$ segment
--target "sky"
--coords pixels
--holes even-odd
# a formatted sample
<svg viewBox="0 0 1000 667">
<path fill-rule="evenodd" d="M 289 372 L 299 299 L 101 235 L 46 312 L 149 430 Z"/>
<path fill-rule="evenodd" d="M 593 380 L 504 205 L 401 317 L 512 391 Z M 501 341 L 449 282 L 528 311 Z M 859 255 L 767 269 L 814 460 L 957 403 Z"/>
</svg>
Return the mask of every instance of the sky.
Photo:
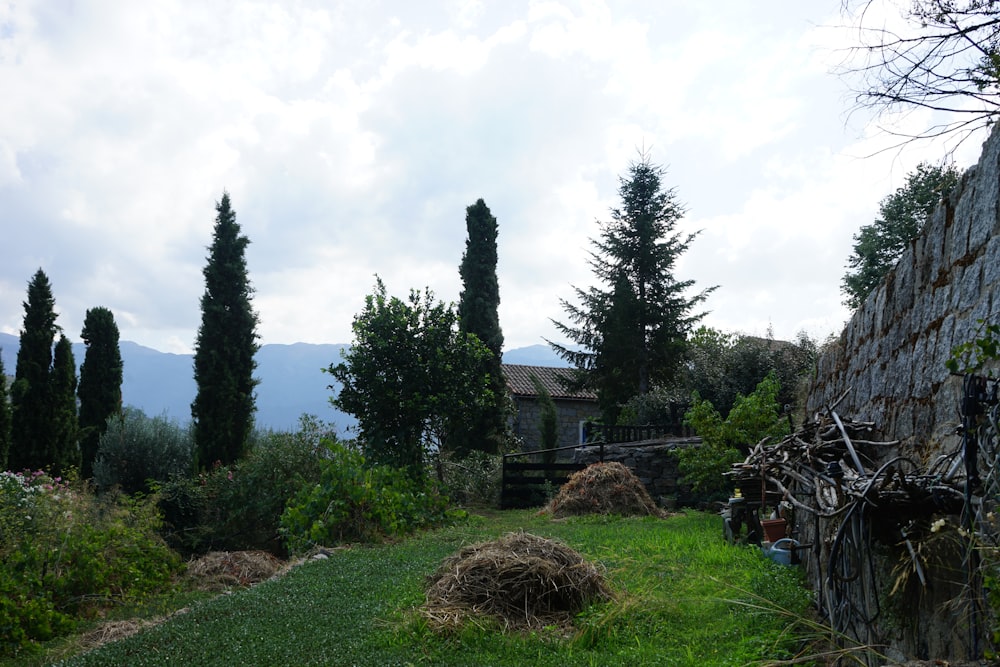
<svg viewBox="0 0 1000 667">
<path fill-rule="evenodd" d="M 482 197 L 498 221 L 500 319 L 507 350 L 561 339 L 551 320 L 566 321 L 561 301 L 595 282 L 587 261 L 591 241 L 618 202 L 619 179 L 643 152 L 666 170 L 663 180 L 687 210 L 676 231 L 698 235 L 675 265 L 675 278 L 696 283 L 690 294 L 718 285 L 705 304 L 704 324 L 729 332 L 792 339 L 801 331 L 820 341 L 841 330 L 850 316 L 839 290 L 856 233 L 921 160 L 938 163 L 947 153 L 961 169 L 976 162 L 985 134 L 952 144 L 923 142 L 886 150 L 898 141 L 884 131 L 920 130 L 934 120 L 921 112 L 878 118 L 855 107 L 849 81 L 833 73 L 854 41 L 839 0 L 748 2 L 515 0 L 206 2 L 105 0 L 0 0 L 0 332 L 19 334 L 29 281 L 40 267 L 51 281 L 60 327 L 77 342 L 87 309 L 103 305 L 114 313 L 122 338 L 166 352 L 192 352 L 217 201 L 227 191 L 249 245 L 246 256 L 262 343 L 350 343 L 352 321 L 380 276 L 393 296 L 428 287 L 444 302 L 458 301 L 467 207 Z"/>
</svg>

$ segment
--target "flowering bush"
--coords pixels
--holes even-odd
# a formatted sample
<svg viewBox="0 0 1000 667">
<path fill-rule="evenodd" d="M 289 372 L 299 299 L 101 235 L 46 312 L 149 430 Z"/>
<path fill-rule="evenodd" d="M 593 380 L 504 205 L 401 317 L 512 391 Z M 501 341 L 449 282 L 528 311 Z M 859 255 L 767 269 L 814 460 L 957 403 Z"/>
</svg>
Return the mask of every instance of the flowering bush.
<svg viewBox="0 0 1000 667">
<path fill-rule="evenodd" d="M 93 615 L 109 603 L 138 599 L 164 588 L 183 564 L 156 534 L 159 520 L 151 500 L 136 501 L 110 496 L 98 499 L 86 485 L 37 472 L 0 473 L 0 655 L 16 655 L 36 640 L 43 641 L 71 631 L 77 619 Z"/>
</svg>

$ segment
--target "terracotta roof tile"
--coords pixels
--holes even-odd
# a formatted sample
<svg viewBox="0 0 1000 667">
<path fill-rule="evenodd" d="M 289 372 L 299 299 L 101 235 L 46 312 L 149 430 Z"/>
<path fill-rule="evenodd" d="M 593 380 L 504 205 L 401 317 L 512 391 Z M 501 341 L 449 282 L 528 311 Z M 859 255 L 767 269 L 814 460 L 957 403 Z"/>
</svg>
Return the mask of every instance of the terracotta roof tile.
<svg viewBox="0 0 1000 667">
<path fill-rule="evenodd" d="M 502 369 L 509 390 L 516 396 L 538 396 L 537 392 L 532 381 L 532 377 L 536 377 L 553 398 L 592 400 L 596 400 L 596 394 L 590 390 L 568 391 L 560 380 L 571 378 L 572 369 L 566 368 L 507 364 L 503 364 Z"/>
</svg>

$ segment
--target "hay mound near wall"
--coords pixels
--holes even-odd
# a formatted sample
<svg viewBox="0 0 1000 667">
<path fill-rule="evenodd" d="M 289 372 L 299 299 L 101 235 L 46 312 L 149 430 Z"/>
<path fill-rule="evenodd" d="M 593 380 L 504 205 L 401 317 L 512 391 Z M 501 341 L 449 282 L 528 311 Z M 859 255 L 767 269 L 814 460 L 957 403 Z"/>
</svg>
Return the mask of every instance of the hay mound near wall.
<svg viewBox="0 0 1000 667">
<path fill-rule="evenodd" d="M 549 625 L 567 623 L 591 602 L 610 599 L 612 595 L 601 569 L 585 560 L 578 552 L 561 542 L 522 532 L 507 534 L 497 540 L 467 546 L 444 561 L 430 579 L 421 613 L 439 628 L 454 628 L 473 617 L 488 617 L 498 622 L 506 629 L 540 628 Z"/>
<path fill-rule="evenodd" d="M 643 516 L 648 515 L 665 517 L 666 513 L 657 507 L 644 485 L 626 466 L 617 462 L 594 463 L 573 474 L 556 495 L 546 506 L 543 511 L 559 517 L 593 514 L 612 514 L 624 516 Z"/>
</svg>

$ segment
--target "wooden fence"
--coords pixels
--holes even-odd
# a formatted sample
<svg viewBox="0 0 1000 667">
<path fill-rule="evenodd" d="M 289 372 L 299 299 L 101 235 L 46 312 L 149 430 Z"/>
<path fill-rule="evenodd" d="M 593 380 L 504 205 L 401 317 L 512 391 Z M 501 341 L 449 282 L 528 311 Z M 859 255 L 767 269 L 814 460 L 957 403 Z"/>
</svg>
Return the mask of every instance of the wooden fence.
<svg viewBox="0 0 1000 667">
<path fill-rule="evenodd" d="M 549 495 L 557 491 L 573 473 L 586 467 L 584 463 L 566 462 L 556 462 L 559 452 L 579 449 L 580 445 L 508 454 L 503 456 L 500 509 L 536 507 L 545 504 Z M 678 427 L 648 426 L 633 427 L 607 426 L 588 422 L 585 426 L 588 446 L 598 447 L 598 460 L 603 463 L 605 445 L 618 444 L 627 446 L 646 441 L 679 435 Z M 690 435 L 690 430 L 685 427 L 684 436 Z"/>
</svg>

